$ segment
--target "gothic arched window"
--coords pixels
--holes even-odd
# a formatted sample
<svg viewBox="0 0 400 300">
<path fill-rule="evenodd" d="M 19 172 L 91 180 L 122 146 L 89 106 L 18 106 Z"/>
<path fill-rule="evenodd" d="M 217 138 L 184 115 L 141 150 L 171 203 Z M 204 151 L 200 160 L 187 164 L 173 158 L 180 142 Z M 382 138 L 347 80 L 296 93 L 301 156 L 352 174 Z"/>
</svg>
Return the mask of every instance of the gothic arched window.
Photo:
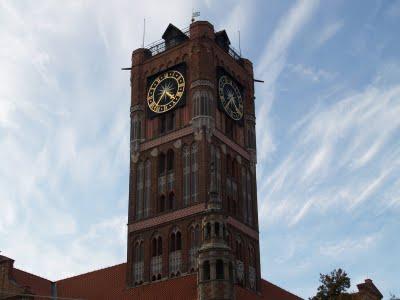
<svg viewBox="0 0 400 300">
<path fill-rule="evenodd" d="M 198 167 L 197 156 L 198 148 L 196 143 L 193 143 L 191 147 L 191 198 L 192 202 L 197 202 L 198 190 Z"/>
<path fill-rule="evenodd" d="M 180 274 L 181 272 L 182 258 L 182 254 L 180 250 L 182 249 L 181 233 L 178 229 L 174 229 L 170 236 L 170 243 L 169 264 L 169 271 L 171 276 L 176 276 Z"/>
<path fill-rule="evenodd" d="M 200 229 L 199 225 L 192 225 L 190 228 L 190 234 L 189 261 L 189 268 L 191 272 L 195 271 L 197 267 L 197 256 L 198 250 L 200 246 Z"/>
<path fill-rule="evenodd" d="M 152 242 L 152 250 L 151 267 L 150 269 L 151 273 L 151 277 L 152 281 L 161 279 L 162 273 L 162 247 L 163 249 L 162 241 L 162 237 L 158 235 L 157 235 L 153 237 Z"/>
<path fill-rule="evenodd" d="M 150 207 L 151 189 L 151 161 L 148 159 L 145 163 L 145 181 L 144 196 L 143 215 L 145 217 L 147 217 L 149 214 Z"/>
<path fill-rule="evenodd" d="M 143 215 L 143 191 L 144 169 L 144 165 L 142 161 L 141 160 L 138 164 L 137 169 L 137 176 L 136 180 L 137 184 L 136 191 L 137 195 L 136 196 L 136 217 L 137 219 L 141 219 Z"/>
<path fill-rule="evenodd" d="M 188 146 L 184 145 L 182 150 L 183 156 L 183 196 L 184 204 L 185 206 L 189 204 L 190 198 L 190 150 Z"/>
<path fill-rule="evenodd" d="M 169 149 L 167 153 L 167 172 L 172 172 L 174 169 L 174 151 L 171 149 Z"/>
<path fill-rule="evenodd" d="M 134 280 L 135 284 L 140 284 L 143 282 L 144 264 L 144 245 L 143 240 L 140 240 L 135 243 L 134 252 L 134 265 L 133 263 L 134 268 L 133 273 L 134 271 Z"/>
</svg>

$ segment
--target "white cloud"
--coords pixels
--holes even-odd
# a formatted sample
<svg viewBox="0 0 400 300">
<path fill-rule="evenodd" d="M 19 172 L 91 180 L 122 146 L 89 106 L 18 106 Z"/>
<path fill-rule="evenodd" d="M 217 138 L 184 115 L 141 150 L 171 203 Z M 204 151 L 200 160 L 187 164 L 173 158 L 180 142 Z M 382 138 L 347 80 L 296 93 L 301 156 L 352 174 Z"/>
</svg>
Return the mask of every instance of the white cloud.
<svg viewBox="0 0 400 300">
<path fill-rule="evenodd" d="M 260 215 L 268 214 L 268 218 L 260 218 L 262 224 L 280 222 L 283 218 L 287 220 L 289 225 L 297 224 L 309 214 L 323 215 L 327 209 L 337 206 L 344 211 L 352 211 L 362 203 L 372 203 L 379 209 L 384 209 L 397 201 L 398 195 L 393 191 L 378 201 L 373 201 L 376 195 L 382 195 L 385 186 L 394 180 L 400 169 L 398 154 L 400 150 L 398 143 L 394 143 L 400 127 L 400 119 L 396 117 L 400 112 L 400 85 L 386 85 L 372 84 L 343 98 L 331 99 L 330 104 L 321 105 L 295 124 L 291 133 L 293 141 L 287 154 L 277 166 L 269 172 L 265 172 L 259 187 Z"/>
<path fill-rule="evenodd" d="M 275 83 L 285 66 L 286 62 L 287 51 L 298 34 L 310 18 L 318 5 L 319 1 L 298 1 L 285 15 L 281 17 L 278 25 L 265 47 L 257 64 L 255 73 L 258 77 L 263 79 L 265 83 L 259 87 L 263 90 L 256 89 L 258 102 L 262 101 L 257 106 L 257 129 L 258 155 L 261 162 L 267 158 L 276 148 L 273 136 L 273 128 L 270 115 L 271 108 L 275 97 Z"/>
<path fill-rule="evenodd" d="M 301 77 L 305 79 L 308 79 L 314 82 L 319 82 L 323 80 L 330 80 L 334 78 L 336 74 L 332 74 L 332 73 L 322 69 L 318 69 L 308 66 L 306 66 L 302 64 L 297 64 L 293 65 L 288 63 L 288 67 L 290 71 L 297 74 Z"/>
<path fill-rule="evenodd" d="M 335 35 L 341 30 L 344 25 L 344 21 L 339 20 L 334 22 L 327 25 L 321 30 L 316 38 L 315 47 L 319 47 L 321 46 Z"/>
</svg>

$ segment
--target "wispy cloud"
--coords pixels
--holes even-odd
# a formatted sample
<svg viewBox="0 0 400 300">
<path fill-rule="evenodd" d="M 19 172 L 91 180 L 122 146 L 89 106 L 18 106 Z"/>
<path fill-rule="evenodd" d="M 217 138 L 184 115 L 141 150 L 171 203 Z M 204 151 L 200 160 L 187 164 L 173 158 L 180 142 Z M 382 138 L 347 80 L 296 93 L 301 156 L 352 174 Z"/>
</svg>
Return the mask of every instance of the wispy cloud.
<svg viewBox="0 0 400 300">
<path fill-rule="evenodd" d="M 273 137 L 273 129 L 270 116 L 269 116 L 274 99 L 275 93 L 275 83 L 285 66 L 287 57 L 287 52 L 296 36 L 311 17 L 318 5 L 319 1 L 297 1 L 289 10 L 286 14 L 281 17 L 278 24 L 271 37 L 268 41 L 257 64 L 256 74 L 265 81 L 261 91 L 257 92 L 257 97 L 263 102 L 257 105 L 257 127 L 263 129 L 257 131 L 257 135 L 259 159 L 262 161 L 270 155 L 275 149 L 275 143 Z"/>
<path fill-rule="evenodd" d="M 267 220 L 272 222 L 286 218 L 290 227 L 296 224 L 313 211 L 318 214 L 322 213 L 329 207 L 342 203 L 346 209 L 351 210 L 363 203 L 373 199 L 374 194 L 395 178 L 400 171 L 400 163 L 398 155 L 400 150 L 400 145 L 392 142 L 389 148 L 388 143 L 398 137 L 400 121 L 396 116 L 400 111 L 400 85 L 388 86 L 380 86 L 370 85 L 363 90 L 337 100 L 331 105 L 321 106 L 292 127 L 297 129 L 292 133 L 294 140 L 287 157 L 262 181 L 259 192 L 261 204 L 261 214 L 267 207 L 269 216 Z M 370 168 L 368 175 L 364 174 L 366 166 Z M 387 203 L 375 203 L 386 207 Z"/>
<path fill-rule="evenodd" d="M 329 24 L 322 28 L 322 29 L 319 33 L 316 39 L 315 47 L 319 47 L 329 40 L 334 36 L 343 28 L 344 24 L 343 20 L 339 20 Z"/>
</svg>

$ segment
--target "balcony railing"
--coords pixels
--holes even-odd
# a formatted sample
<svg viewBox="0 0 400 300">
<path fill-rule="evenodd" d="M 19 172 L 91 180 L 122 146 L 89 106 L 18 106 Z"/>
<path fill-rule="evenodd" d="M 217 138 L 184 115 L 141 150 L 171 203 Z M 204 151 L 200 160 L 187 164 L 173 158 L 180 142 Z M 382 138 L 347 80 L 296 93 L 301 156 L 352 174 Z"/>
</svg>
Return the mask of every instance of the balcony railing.
<svg viewBox="0 0 400 300">
<path fill-rule="evenodd" d="M 158 54 L 162 53 L 167 50 L 166 44 L 164 39 L 160 39 L 160 40 L 154 42 L 144 47 L 150 51 L 152 56 L 158 55 Z M 237 50 L 230 46 L 229 45 L 228 54 L 234 59 L 239 62 L 241 61 L 241 57 Z M 190 27 L 180 30 L 188 37 L 190 37 Z M 174 45 L 169 45 L 168 49 L 170 49 L 175 46 L 179 45 L 181 43 L 177 43 Z"/>
</svg>

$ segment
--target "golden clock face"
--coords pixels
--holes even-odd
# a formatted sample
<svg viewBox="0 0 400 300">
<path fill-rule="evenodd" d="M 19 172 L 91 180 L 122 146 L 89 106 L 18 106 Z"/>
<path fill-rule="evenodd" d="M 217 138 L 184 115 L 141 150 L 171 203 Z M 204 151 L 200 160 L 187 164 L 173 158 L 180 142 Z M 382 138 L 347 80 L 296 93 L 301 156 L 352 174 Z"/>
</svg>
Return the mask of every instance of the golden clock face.
<svg viewBox="0 0 400 300">
<path fill-rule="evenodd" d="M 173 109 L 182 97 L 185 89 L 185 80 L 182 74 L 175 70 L 171 70 L 163 73 L 153 80 L 148 91 L 147 99 L 147 103 L 150 110 L 155 113 L 163 113 Z"/>
<path fill-rule="evenodd" d="M 219 78 L 219 99 L 223 108 L 228 115 L 234 120 L 239 121 L 243 116 L 243 103 L 241 94 L 239 88 L 235 82 L 229 77 L 224 75 Z"/>
</svg>

